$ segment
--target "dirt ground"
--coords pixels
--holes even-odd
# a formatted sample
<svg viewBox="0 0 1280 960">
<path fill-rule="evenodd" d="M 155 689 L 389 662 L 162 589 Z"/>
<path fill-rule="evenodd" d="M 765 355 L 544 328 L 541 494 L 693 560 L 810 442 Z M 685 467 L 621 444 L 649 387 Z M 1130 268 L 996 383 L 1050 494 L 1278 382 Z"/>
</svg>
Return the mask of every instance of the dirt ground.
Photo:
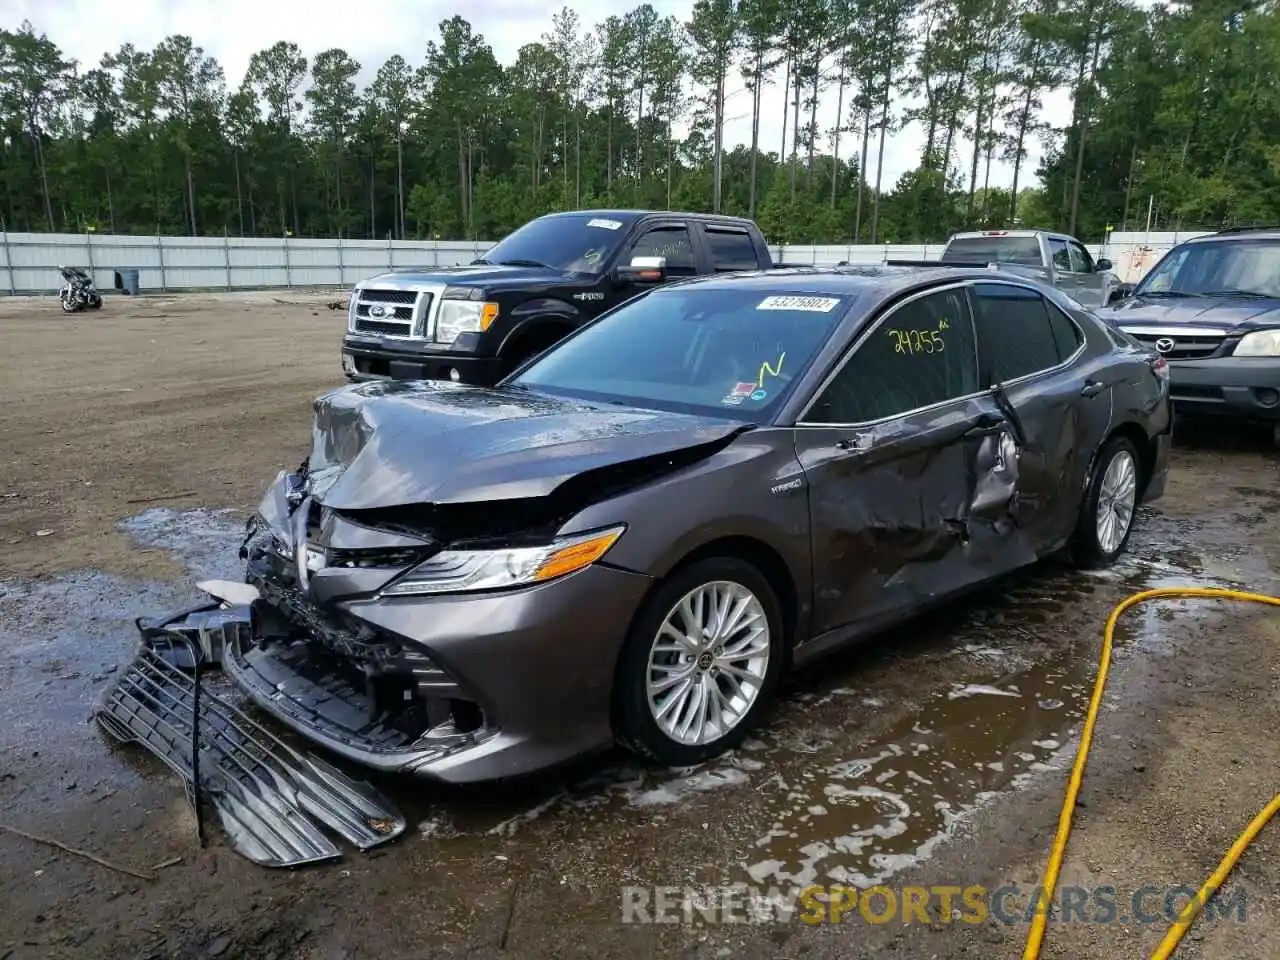
<svg viewBox="0 0 1280 960">
<path fill-rule="evenodd" d="M 228 849 L 213 823 L 207 848 L 195 847 L 192 818 L 177 780 L 141 750 L 111 746 L 87 720 L 90 707 L 134 648 L 132 619 L 186 603 L 198 577 L 233 576 L 240 520 L 278 469 L 296 464 L 308 447 L 311 398 L 341 381 L 338 351 L 343 314 L 325 307 L 335 294 L 282 293 L 109 299 L 101 313 L 65 318 L 53 300 L 0 300 L 0 450 L 0 761 L 0 959 L 153 957 L 354 958 L 496 957 L 688 958 L 1019 957 L 1028 928 L 1019 915 L 1044 868 L 1108 610 L 1128 593 L 1153 586 L 1206 583 L 1280 594 L 1280 457 L 1262 434 L 1193 426 L 1179 432 L 1168 495 L 1141 513 L 1129 556 L 1111 570 L 1088 576 L 1048 562 L 792 679 L 764 728 L 734 755 L 686 772 L 646 769 L 614 754 L 518 784 L 450 791 L 415 783 L 378 782 L 409 816 L 412 828 L 393 846 L 301 872 L 267 872 Z M 1050 923 L 1044 958 L 1148 957 L 1168 926 L 1164 901 L 1199 885 L 1256 812 L 1280 790 L 1280 614 L 1262 607 L 1162 600 L 1126 614 L 1061 883 L 1095 896 L 1114 887 L 1114 923 L 1095 903 L 1074 921 Z M 945 920 L 933 904 L 930 922 L 870 922 L 855 911 L 841 923 L 622 923 L 624 887 L 827 884 L 1017 888 L 998 917 Z M 1280 834 L 1273 825 L 1251 846 L 1223 892 L 1246 916 L 1200 921 L 1176 956 L 1224 960 L 1274 957 L 1280 937 Z M 157 878 L 144 881 L 3 829 L 42 836 Z"/>
</svg>

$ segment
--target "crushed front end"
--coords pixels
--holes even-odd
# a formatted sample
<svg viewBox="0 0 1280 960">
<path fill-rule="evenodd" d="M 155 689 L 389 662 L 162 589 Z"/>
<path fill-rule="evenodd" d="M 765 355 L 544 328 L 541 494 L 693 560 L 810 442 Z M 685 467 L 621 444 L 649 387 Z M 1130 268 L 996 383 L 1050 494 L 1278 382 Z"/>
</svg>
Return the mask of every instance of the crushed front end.
<svg viewBox="0 0 1280 960">
<path fill-rule="evenodd" d="M 612 606 L 620 596 L 636 602 L 651 581 L 646 576 L 590 565 L 568 577 L 522 589 L 398 593 L 394 586 L 436 557 L 444 564 L 459 541 L 456 520 L 422 507 L 410 522 L 327 508 L 317 497 L 305 466 L 296 473 L 281 473 L 249 523 L 241 550 L 247 580 L 259 594 L 248 607 L 249 625 L 224 650 L 222 667 L 256 704 L 315 743 L 367 767 L 456 783 L 495 779 L 530 772 L 608 745 L 612 738 L 608 713 L 609 681 L 623 629 Z M 467 542 L 510 541 L 521 506 L 490 502 L 466 511 Z"/>
</svg>

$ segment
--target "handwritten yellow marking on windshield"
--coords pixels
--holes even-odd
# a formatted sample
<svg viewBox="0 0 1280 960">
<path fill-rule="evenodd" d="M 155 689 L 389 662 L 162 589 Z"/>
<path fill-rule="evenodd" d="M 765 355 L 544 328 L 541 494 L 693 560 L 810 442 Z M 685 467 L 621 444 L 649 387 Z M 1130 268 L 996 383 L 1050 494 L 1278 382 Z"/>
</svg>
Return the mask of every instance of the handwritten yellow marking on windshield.
<svg viewBox="0 0 1280 960">
<path fill-rule="evenodd" d="M 766 361 L 761 364 L 756 387 L 763 388 L 766 373 L 774 377 L 780 376 L 780 372 L 785 358 L 785 351 L 779 356 L 776 367 L 771 365 Z"/>
<path fill-rule="evenodd" d="M 906 355 L 931 354 L 945 351 L 945 342 L 940 332 L 950 328 L 946 319 L 939 321 L 937 328 L 933 330 L 922 330 L 914 329 L 908 330 L 890 329 L 886 333 L 895 339 L 895 352 Z"/>
</svg>

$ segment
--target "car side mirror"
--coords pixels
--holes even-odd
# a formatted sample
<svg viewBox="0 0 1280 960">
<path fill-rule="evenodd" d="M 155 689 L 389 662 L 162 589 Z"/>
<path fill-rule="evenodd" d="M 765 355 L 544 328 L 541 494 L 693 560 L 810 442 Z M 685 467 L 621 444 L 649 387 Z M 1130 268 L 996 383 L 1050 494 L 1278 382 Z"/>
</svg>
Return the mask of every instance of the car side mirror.
<svg viewBox="0 0 1280 960">
<path fill-rule="evenodd" d="M 1109 259 L 1105 258 L 1099 258 L 1096 262 L 1096 269 L 1102 271 L 1111 270 L 1113 265 Z"/>
<path fill-rule="evenodd" d="M 630 264 L 618 266 L 615 271 L 615 277 L 618 281 L 639 284 L 646 284 L 659 283 L 667 279 L 666 257 L 638 256 L 632 258 Z"/>
</svg>

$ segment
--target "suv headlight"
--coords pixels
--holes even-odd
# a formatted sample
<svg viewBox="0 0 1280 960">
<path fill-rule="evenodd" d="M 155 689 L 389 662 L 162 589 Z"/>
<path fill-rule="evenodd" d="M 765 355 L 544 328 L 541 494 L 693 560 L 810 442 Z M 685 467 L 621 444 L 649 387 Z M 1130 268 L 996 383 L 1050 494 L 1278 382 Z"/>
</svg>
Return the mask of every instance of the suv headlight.
<svg viewBox="0 0 1280 960">
<path fill-rule="evenodd" d="M 449 296 L 450 291 L 446 291 L 437 311 L 435 339 L 441 343 L 452 343 L 460 333 L 485 331 L 498 316 L 498 307 L 497 303 L 463 299 L 454 299 Z"/>
<path fill-rule="evenodd" d="M 385 596 L 443 594 L 503 589 L 548 581 L 580 570 L 601 559 L 625 531 L 625 524 L 603 530 L 561 537 L 544 546 L 485 550 L 447 550 L 433 556 L 410 570 L 402 577 L 380 591 Z"/>
<path fill-rule="evenodd" d="M 1233 355 L 1239 357 L 1280 357 L 1280 329 L 1256 331 L 1246 334 L 1235 348 Z"/>
</svg>

